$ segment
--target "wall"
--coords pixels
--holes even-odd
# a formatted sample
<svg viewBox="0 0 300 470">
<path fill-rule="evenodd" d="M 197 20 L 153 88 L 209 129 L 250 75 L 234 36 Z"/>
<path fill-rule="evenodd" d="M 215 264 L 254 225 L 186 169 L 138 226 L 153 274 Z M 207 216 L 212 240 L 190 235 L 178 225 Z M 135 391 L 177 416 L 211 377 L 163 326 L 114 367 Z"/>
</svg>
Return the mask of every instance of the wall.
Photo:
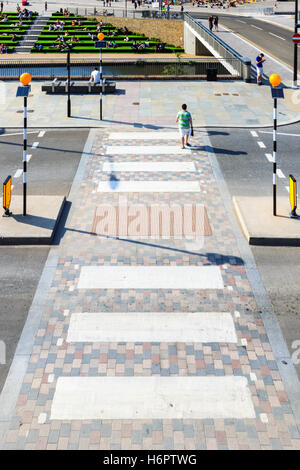
<svg viewBox="0 0 300 470">
<path fill-rule="evenodd" d="M 109 23 L 117 27 L 122 27 L 126 26 L 130 31 L 145 34 L 149 38 L 155 38 L 159 39 L 163 42 L 179 47 L 184 47 L 184 21 L 178 20 L 141 19 L 133 18 L 123 18 L 100 16 L 96 16 L 97 19 L 103 21 L 103 23 Z"/>
</svg>

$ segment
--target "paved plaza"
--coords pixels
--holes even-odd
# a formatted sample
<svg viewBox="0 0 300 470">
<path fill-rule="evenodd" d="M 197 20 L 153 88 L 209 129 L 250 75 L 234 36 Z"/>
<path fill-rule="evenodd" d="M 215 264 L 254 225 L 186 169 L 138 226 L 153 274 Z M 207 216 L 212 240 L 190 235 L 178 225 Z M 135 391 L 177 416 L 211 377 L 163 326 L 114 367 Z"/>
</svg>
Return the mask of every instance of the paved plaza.
<svg viewBox="0 0 300 470">
<path fill-rule="evenodd" d="M 80 95 L 72 95 L 72 118 L 67 118 L 67 95 L 47 95 L 41 92 L 42 82 L 32 82 L 32 90 L 28 100 L 28 127 L 68 127 L 139 126 L 159 126 L 171 128 L 176 126 L 175 117 L 183 101 L 187 102 L 188 108 L 192 114 L 194 126 L 239 127 L 258 127 L 273 126 L 273 103 L 269 86 L 259 87 L 255 84 L 247 84 L 241 81 L 219 81 L 215 82 L 197 81 L 169 81 L 117 81 L 117 93 L 113 95 L 105 95 L 103 99 L 103 122 L 99 121 L 99 99 L 98 95 L 85 96 L 83 101 Z M 16 97 L 17 82 L 2 82 L 2 93 L 3 111 L 0 117 L 0 127 L 22 127 L 23 123 L 22 108 L 23 104 L 22 99 Z M 285 99 L 278 104 L 278 125 L 295 122 L 300 119 L 300 107 L 299 90 L 285 89 Z"/>
<path fill-rule="evenodd" d="M 125 133 L 123 128 L 91 130 L 69 198 L 72 203 L 71 213 L 62 232 L 60 245 L 51 248 L 1 399 L 1 424 L 3 449 L 300 449 L 299 423 L 297 393 L 298 382 L 271 308 L 264 293 L 251 255 L 234 222 L 214 156 L 207 151 L 208 137 L 206 132 L 198 130 L 192 141 L 193 146 L 182 150 L 179 145 L 177 131 L 128 128 Z M 181 208 L 201 207 L 202 220 L 196 233 L 197 219 L 188 237 L 173 223 L 173 233 L 158 232 L 152 236 L 138 235 L 145 220 L 137 211 L 154 206 L 164 207 L 171 204 Z M 116 223 L 110 209 L 118 210 L 118 222 L 123 216 L 122 235 L 116 236 Z M 128 215 L 134 229 L 124 228 L 124 210 Z M 147 184 L 153 185 L 154 191 L 147 192 Z M 165 188 L 166 183 L 178 185 Z"/>
</svg>

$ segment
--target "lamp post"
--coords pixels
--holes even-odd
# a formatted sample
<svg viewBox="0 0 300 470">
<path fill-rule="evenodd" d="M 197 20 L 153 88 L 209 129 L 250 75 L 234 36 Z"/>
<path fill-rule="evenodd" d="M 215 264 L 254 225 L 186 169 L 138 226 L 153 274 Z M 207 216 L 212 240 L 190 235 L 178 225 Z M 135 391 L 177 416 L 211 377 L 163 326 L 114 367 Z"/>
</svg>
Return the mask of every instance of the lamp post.
<svg viewBox="0 0 300 470">
<path fill-rule="evenodd" d="M 103 45 L 104 35 L 103 33 L 99 33 L 98 36 L 97 35 L 99 42 L 100 46 L 100 120 L 102 120 L 102 108 L 103 90 L 103 84 L 102 65 L 102 49 Z"/>
<path fill-rule="evenodd" d="M 19 86 L 17 90 L 17 97 L 24 97 L 24 121 L 23 154 L 23 216 L 26 216 L 26 212 L 27 184 L 27 98 L 29 94 L 31 88 L 30 83 L 32 78 L 29 73 L 23 73 L 20 77 L 20 81 L 22 84 L 22 86 Z"/>
<path fill-rule="evenodd" d="M 67 55 L 67 97 L 68 95 L 67 102 L 67 116 L 70 117 L 71 117 L 71 107 L 70 88 L 70 51 L 68 48 Z"/>
<path fill-rule="evenodd" d="M 284 97 L 282 88 L 277 88 L 281 81 L 281 77 L 276 74 L 272 74 L 269 78 L 270 84 L 271 82 L 272 87 L 271 91 L 274 102 L 273 111 L 273 215 L 276 216 L 276 210 L 277 182 L 277 99 Z"/>
</svg>

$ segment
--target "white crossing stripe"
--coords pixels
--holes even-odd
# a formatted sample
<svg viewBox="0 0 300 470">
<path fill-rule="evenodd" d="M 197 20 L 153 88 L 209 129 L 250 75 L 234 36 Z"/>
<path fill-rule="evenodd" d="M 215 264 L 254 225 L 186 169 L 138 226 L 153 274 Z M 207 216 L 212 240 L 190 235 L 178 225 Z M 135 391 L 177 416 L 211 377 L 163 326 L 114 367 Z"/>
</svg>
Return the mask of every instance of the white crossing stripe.
<svg viewBox="0 0 300 470">
<path fill-rule="evenodd" d="M 43 137 L 45 134 L 45 130 L 43 130 L 39 132 L 38 137 Z"/>
<path fill-rule="evenodd" d="M 177 193 L 188 192 L 200 192 L 200 186 L 198 181 L 191 181 L 187 180 L 183 181 L 182 180 L 178 181 L 174 180 L 170 181 L 156 181 L 142 180 L 140 181 L 100 181 L 98 185 L 97 191 L 103 193 L 111 192 L 120 193 L 128 193 L 137 192 L 139 193 L 148 192 L 152 193 L 157 192 L 173 192 Z"/>
<path fill-rule="evenodd" d="M 258 135 L 256 131 L 250 131 L 251 135 L 254 137 L 258 137 Z"/>
<path fill-rule="evenodd" d="M 228 418 L 235 419 L 255 418 L 255 413 L 246 377 L 237 376 L 213 377 L 198 377 L 194 376 L 174 377 L 160 377 L 156 376 L 144 377 L 107 377 L 59 377 L 52 403 L 50 420 L 62 420 L 117 419 L 224 419 Z"/>
<path fill-rule="evenodd" d="M 31 154 L 29 155 L 27 155 L 27 162 L 29 162 L 32 156 Z"/>
<path fill-rule="evenodd" d="M 111 163 L 107 162 L 104 162 L 102 170 L 104 172 L 109 172 L 113 171 L 120 172 L 186 172 L 196 172 L 195 164 L 192 162 L 169 162 L 165 161 L 159 162 L 145 162 L 137 161 L 135 162 L 115 162 Z"/>
<path fill-rule="evenodd" d="M 113 155 L 169 155 L 173 155 L 182 154 L 187 155 L 191 154 L 191 150 L 186 148 L 182 149 L 179 145 L 175 146 L 169 146 L 165 145 L 165 146 L 158 145 L 154 146 L 151 145 L 147 146 L 106 146 L 106 154 Z"/>
<path fill-rule="evenodd" d="M 209 343 L 215 342 L 226 343 L 237 343 L 237 338 L 234 323 L 231 314 L 227 312 L 150 312 L 109 312 L 85 313 L 73 313 L 70 319 L 70 323 L 68 331 L 67 342 L 186 342 Z"/>
<path fill-rule="evenodd" d="M 285 176 L 281 170 L 279 169 L 277 169 L 277 176 L 280 178 L 285 178 Z"/>
<path fill-rule="evenodd" d="M 23 172 L 23 170 L 22 169 L 18 169 L 14 175 L 14 178 L 17 178 L 21 176 Z"/>
<path fill-rule="evenodd" d="M 179 132 L 164 132 L 150 131 L 148 132 L 116 132 L 109 134 L 109 139 L 112 140 L 164 140 L 179 139 Z"/>
<path fill-rule="evenodd" d="M 284 40 L 286 39 L 282 37 L 275 34 L 271 32 L 269 32 L 269 34 L 282 40 Z"/>
<path fill-rule="evenodd" d="M 32 146 L 32 148 L 37 148 L 39 144 L 39 142 L 34 142 Z"/>
<path fill-rule="evenodd" d="M 164 289 L 223 289 L 224 287 L 220 268 L 216 266 L 83 266 L 81 270 L 77 288 L 82 289 Z"/>
<path fill-rule="evenodd" d="M 257 145 L 258 144 L 260 148 L 266 148 L 266 147 L 264 143 L 260 141 L 257 141 Z"/>
<path fill-rule="evenodd" d="M 265 155 L 268 160 L 268 161 L 272 163 L 273 161 L 273 155 L 269 153 L 265 153 Z"/>
<path fill-rule="evenodd" d="M 261 30 L 263 29 L 252 24 L 249 26 L 251 26 L 257 29 Z"/>
</svg>

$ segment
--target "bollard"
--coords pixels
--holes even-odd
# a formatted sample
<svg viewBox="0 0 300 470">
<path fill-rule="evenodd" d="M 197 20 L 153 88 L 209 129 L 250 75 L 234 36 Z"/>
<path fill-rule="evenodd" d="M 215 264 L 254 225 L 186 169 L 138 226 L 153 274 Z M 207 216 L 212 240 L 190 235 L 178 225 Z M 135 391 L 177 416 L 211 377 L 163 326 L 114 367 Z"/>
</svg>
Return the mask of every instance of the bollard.
<svg viewBox="0 0 300 470">
<path fill-rule="evenodd" d="M 247 83 L 251 83 L 251 59 L 250 59 L 246 57 L 242 58 L 242 79 Z"/>
</svg>

